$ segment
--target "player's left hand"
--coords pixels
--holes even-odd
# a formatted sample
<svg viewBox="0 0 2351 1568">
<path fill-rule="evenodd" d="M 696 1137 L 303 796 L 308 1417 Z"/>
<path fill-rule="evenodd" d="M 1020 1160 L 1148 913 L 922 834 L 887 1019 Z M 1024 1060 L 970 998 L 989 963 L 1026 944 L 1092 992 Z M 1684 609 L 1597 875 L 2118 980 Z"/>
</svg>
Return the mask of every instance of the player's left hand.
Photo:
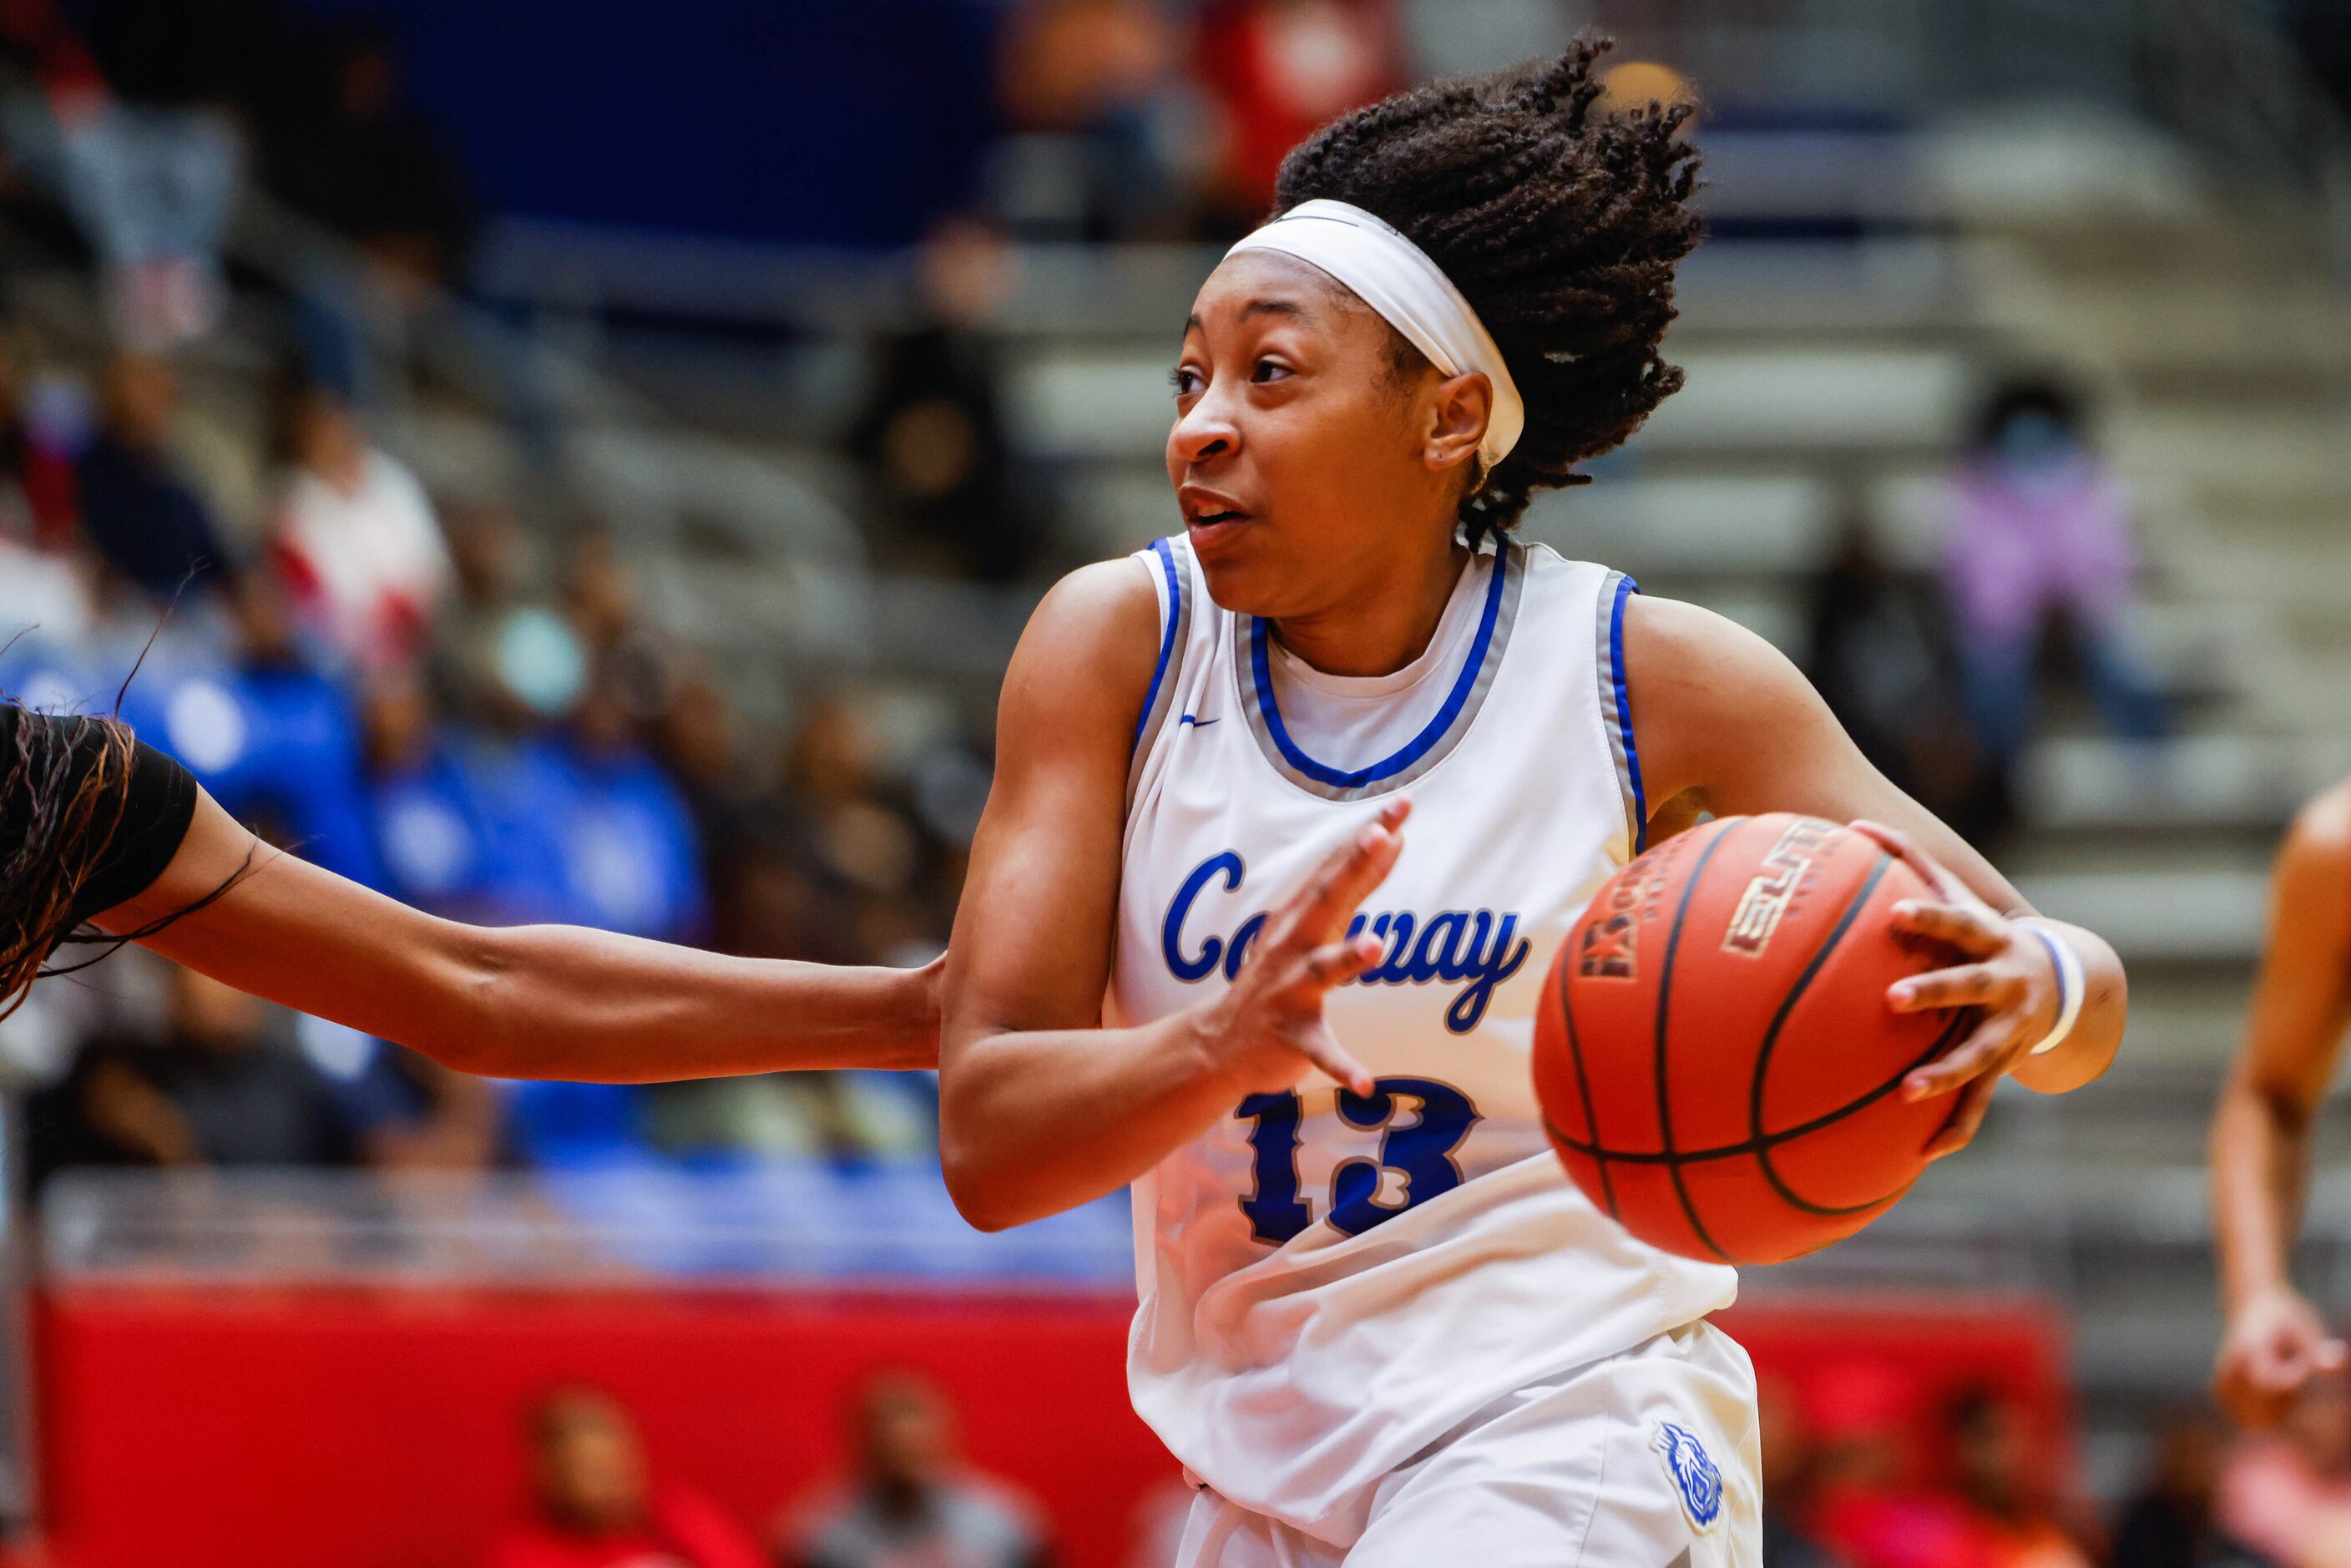
<svg viewBox="0 0 2351 1568">
<path fill-rule="evenodd" d="M 2023 1061 L 2053 1026 L 2059 1014 L 2061 982 L 2047 946 L 2026 928 L 1996 911 L 1898 831 L 1876 822 L 1856 821 L 1852 826 L 1904 862 L 1934 891 L 1932 900 L 1904 900 L 1892 910 L 1895 930 L 1949 948 L 1970 962 L 1904 979 L 1888 988 L 1889 1006 L 1900 1012 L 1970 1009 L 1980 1014 L 1973 1027 L 1955 1048 L 1905 1079 L 1902 1092 L 1912 1102 L 1958 1092 L 1951 1113 L 1924 1152 L 1937 1160 L 1965 1147 L 1980 1127 L 2000 1079 Z"/>
</svg>

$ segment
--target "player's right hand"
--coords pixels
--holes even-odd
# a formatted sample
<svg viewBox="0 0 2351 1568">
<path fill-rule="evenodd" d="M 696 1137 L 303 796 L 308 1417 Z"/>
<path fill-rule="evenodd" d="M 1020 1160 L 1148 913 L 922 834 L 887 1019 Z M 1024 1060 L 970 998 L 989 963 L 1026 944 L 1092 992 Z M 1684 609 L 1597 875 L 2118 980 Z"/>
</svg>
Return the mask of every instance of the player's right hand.
<svg viewBox="0 0 2351 1568">
<path fill-rule="evenodd" d="M 2217 1358 L 2213 1379 L 2214 1395 L 2230 1417 L 2248 1427 L 2260 1428 L 2274 1425 L 2289 1413 L 2304 1387 L 2314 1376 L 2342 1370 L 2351 1359 L 2351 1349 L 2329 1332 L 2321 1315 L 2307 1301 L 2288 1288 L 2253 1297 L 2230 1317 Z"/>
<path fill-rule="evenodd" d="M 1383 945 L 1368 933 L 1349 938 L 1347 930 L 1361 903 L 1387 877 L 1402 847 L 1399 830 L 1411 810 L 1409 800 L 1397 797 L 1384 807 L 1377 818 L 1326 859 L 1301 890 L 1271 913 L 1231 986 L 1197 1015 L 1203 1045 L 1216 1067 L 1230 1074 L 1243 1093 L 1273 1092 L 1292 1087 L 1313 1067 L 1361 1095 L 1371 1093 L 1373 1076 L 1340 1046 L 1322 1015 L 1328 991 L 1353 980 L 1381 960 Z"/>
</svg>

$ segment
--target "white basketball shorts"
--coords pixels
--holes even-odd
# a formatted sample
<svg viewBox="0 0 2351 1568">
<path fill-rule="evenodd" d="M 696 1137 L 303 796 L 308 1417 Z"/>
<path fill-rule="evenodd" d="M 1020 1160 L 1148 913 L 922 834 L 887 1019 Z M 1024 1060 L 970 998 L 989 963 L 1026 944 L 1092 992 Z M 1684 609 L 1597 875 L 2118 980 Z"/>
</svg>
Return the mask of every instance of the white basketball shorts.
<svg viewBox="0 0 2351 1568">
<path fill-rule="evenodd" d="M 1351 1544 L 1333 1544 L 1201 1490 L 1186 1523 L 1176 1568 L 1761 1568 L 1760 1450 L 1753 1370 L 1743 1350 L 1723 1333 L 1702 1322 L 1511 1394 L 1489 1406 L 1378 1483 L 1364 1533 Z"/>
</svg>

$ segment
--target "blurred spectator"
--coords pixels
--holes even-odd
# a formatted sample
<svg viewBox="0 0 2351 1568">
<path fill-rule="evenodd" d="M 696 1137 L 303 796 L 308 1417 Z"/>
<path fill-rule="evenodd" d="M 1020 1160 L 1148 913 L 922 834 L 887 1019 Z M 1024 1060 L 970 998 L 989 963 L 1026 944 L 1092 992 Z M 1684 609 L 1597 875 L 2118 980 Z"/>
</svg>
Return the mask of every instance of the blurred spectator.
<svg viewBox="0 0 2351 1568">
<path fill-rule="evenodd" d="M 2113 1531 L 2109 1560 L 2117 1568 L 2213 1568 L 2240 1556 L 2221 1537 L 2214 1513 L 2225 1436 L 2219 1421 L 2210 1411 L 2199 1410 L 2179 1415 L 2166 1424 L 2158 1443 L 2153 1471 L 2144 1490 L 2127 1502 Z"/>
<path fill-rule="evenodd" d="M 1988 1568 L 2090 1568 L 2093 1559 L 2066 1527 L 2053 1503 L 2052 1469 L 2032 1428 L 2028 1413 L 2002 1394 L 1987 1388 L 1959 1396 L 1945 1413 L 1958 1476 L 1953 1511 L 1972 1545 L 1967 1561 Z"/>
<path fill-rule="evenodd" d="M 654 723 L 656 750 L 686 801 L 702 852 L 703 875 L 710 904 L 710 941 L 716 950 L 746 956 L 794 956 L 795 941 L 754 910 L 752 882 L 765 857 L 774 853 L 791 860 L 798 822 L 767 781 L 757 777 L 745 759 L 740 717 L 711 670 L 698 669 L 682 674 L 671 701 Z"/>
<path fill-rule="evenodd" d="M 269 1006 L 196 973 L 174 967 L 172 971 L 172 1016 L 169 1034 L 158 1044 L 100 1043 L 85 1051 L 63 1082 L 36 1096 L 28 1111 L 34 1178 L 66 1166 L 132 1164 L 172 1166 L 348 1164 L 356 1154 L 350 1130 L 329 1082 L 302 1054 L 268 1038 Z"/>
<path fill-rule="evenodd" d="M 404 900 L 443 915 L 490 925 L 590 920 L 567 864 L 567 823 L 578 786 L 564 744 L 543 732 L 548 722 L 578 703 L 584 685 L 579 650 L 566 622 L 542 609 L 514 611 L 474 695 L 481 722 L 464 726 L 443 716 L 432 686 L 409 669 L 380 672 L 370 683 L 366 714 L 371 811 L 391 891 Z"/>
<path fill-rule="evenodd" d="M 1698 105 L 1696 88 L 1687 78 L 1661 61 L 1628 60 L 1607 68 L 1602 78 L 1603 91 L 1594 108 L 1611 114 L 1633 114 L 1654 105 Z"/>
<path fill-rule="evenodd" d="M 107 371 L 101 424 L 77 467 L 76 485 L 83 531 L 110 570 L 148 593 L 169 598 L 189 580 L 210 582 L 221 578 L 230 565 L 209 509 L 180 473 L 170 448 L 171 424 L 178 404 L 178 385 L 171 367 L 160 359 L 128 353 L 117 358 Z"/>
<path fill-rule="evenodd" d="M 176 671 L 164 664 L 132 685 L 122 706 L 126 718 L 183 761 L 223 806 L 268 841 L 366 886 L 380 886 L 383 879 L 366 810 L 359 716 L 348 688 L 321 672 L 296 639 L 283 586 L 266 573 L 246 573 L 227 597 L 235 642 L 225 666 Z"/>
<path fill-rule="evenodd" d="M 421 653 L 431 616 L 448 594 L 455 573 L 426 493 L 405 466 L 371 444 L 348 400 L 315 383 L 289 392 L 280 412 L 290 475 L 272 539 L 276 562 L 308 623 L 329 646 L 362 667 L 399 662 Z"/>
<path fill-rule="evenodd" d="M 443 730 L 430 689 L 411 671 L 386 671 L 371 682 L 364 709 L 371 830 L 384 869 L 386 891 L 407 904 L 454 918 L 497 924 L 512 919 L 496 901 L 496 831 L 455 741 Z"/>
<path fill-rule="evenodd" d="M 664 756 L 685 793 L 703 844 L 715 945 L 724 951 L 763 956 L 879 956 L 872 925 L 852 930 L 816 860 L 808 824 L 788 798 L 760 785 L 740 761 L 733 710 L 714 682 L 705 674 L 684 681 L 659 726 Z M 936 1100 L 911 1075 L 802 1072 L 660 1085 L 653 1092 L 651 1140 L 662 1151 L 683 1157 L 822 1158 L 849 1172 L 894 1159 L 929 1159 L 936 1149 Z M 818 777 L 829 769 L 811 760 Z"/>
<path fill-rule="evenodd" d="M 642 746 L 610 664 L 573 688 L 569 716 L 558 729 L 510 738 L 477 732 L 430 775 L 406 779 L 402 828 L 413 838 L 427 820 L 459 829 L 448 841 L 478 849 L 479 895 L 498 922 L 553 919 L 670 940 L 698 940 L 709 931 L 709 906 L 692 814 L 682 792 Z M 535 1164 L 580 1167 L 638 1160 L 649 1154 L 651 1092 L 642 1085 L 535 1083 L 516 1086 L 507 1102 L 517 1146 Z M 498 664 L 507 713 L 532 712 L 556 692 L 541 663 L 584 660 L 569 622 L 534 610 L 515 612 L 512 635 Z"/>
<path fill-rule="evenodd" d="M 936 846 L 924 834 L 915 813 L 880 777 L 881 741 L 874 731 L 871 703 L 854 706 L 836 697 L 816 703 L 788 747 L 785 779 L 790 808 L 805 829 L 804 842 L 820 889 L 844 909 L 837 918 L 863 961 L 890 961 L 908 946 L 918 946 L 935 934 L 933 914 L 924 908 L 926 873 L 937 870 Z"/>
<path fill-rule="evenodd" d="M 37 438 L 25 403 L 24 391 L 5 334 L 0 332 L 0 641 L 27 633 L 76 645 L 88 638 L 98 611 L 94 558 L 74 545 L 73 461 L 54 443 Z"/>
<path fill-rule="evenodd" d="M 953 1563 L 957 1568 L 1045 1568 L 1054 1561 L 1046 1528 L 1031 1506 L 1005 1485 L 969 1469 L 956 1457 L 953 1413 L 942 1391 L 920 1375 L 895 1372 L 873 1378 L 860 1393 L 852 1417 L 858 1473 L 845 1487 L 814 1499 L 788 1524 L 777 1555 L 789 1568 L 916 1568 L 917 1564 Z"/>
<path fill-rule="evenodd" d="M 1824 1439 L 1813 1459 L 1805 1489 L 1813 1497 L 1807 1520 L 1788 1522 L 1815 1526 L 1818 1540 L 1855 1568 L 2088 1568 L 2093 1559 L 2067 1530 L 2052 1499 L 2053 1473 L 2025 1410 L 1993 1389 L 1967 1390 L 1943 1406 L 1938 1420 L 1951 1476 L 1949 1484 L 1935 1484 L 1923 1474 L 1915 1420 L 1916 1389 L 1894 1369 L 1865 1365 L 1834 1370 L 1814 1392 Z"/>
<path fill-rule="evenodd" d="M 478 1171 L 496 1164 L 502 1152 L 502 1108 L 496 1086 L 488 1080 L 448 1069 L 406 1048 L 379 1040 L 363 1040 L 364 1055 L 346 1081 L 336 1084 L 337 1097 L 366 1163 L 380 1170 Z"/>
<path fill-rule="evenodd" d="M 2045 635 L 2062 622 L 2105 723 L 2119 736 L 2144 742 L 2159 737 L 2166 727 L 2163 705 L 2126 644 L 2127 619 L 2135 606 L 2137 561 L 2128 502 L 2122 486 L 2090 445 L 2084 408 L 2071 390 L 2052 380 L 2032 378 L 2002 384 L 1988 401 L 1956 481 L 1956 511 L 1945 547 L 1945 569 L 1958 632 L 1970 720 L 1993 765 L 2006 771 L 2032 736 L 2039 662 Z"/>
<path fill-rule="evenodd" d="M 1763 1562 L 1772 1568 L 1842 1568 L 1841 1560 L 1812 1534 L 1816 1509 L 1820 1457 L 1793 1392 L 1783 1380 L 1767 1377 L 1759 1385 L 1758 1398 L 1763 1497 Z"/>
<path fill-rule="evenodd" d="M 250 48 L 242 26 L 246 9 L 225 0 L 124 0 L 90 10 L 96 31 L 85 44 L 52 0 L 13 0 L 0 10 L 0 27 L 17 57 L 32 64 L 46 91 L 46 107 L 22 101 L 10 109 L 9 140 L 32 165 L 46 172 L 100 261 L 109 313 L 119 339 L 138 350 L 158 352 L 212 329 L 227 302 L 219 257 L 242 182 L 244 147 L 234 110 Z"/>
<path fill-rule="evenodd" d="M 1007 26 L 1002 51 L 999 94 L 1005 120 L 1017 133 L 1050 135 L 1076 154 L 1074 187 L 1059 204 L 1074 210 L 1076 235 L 1091 241 L 1181 237 L 1187 192 L 1186 146 L 1196 142 L 1196 110 L 1182 68 L 1183 39 L 1164 0 L 1024 0 Z"/>
<path fill-rule="evenodd" d="M 2311 1382 L 2280 1434 L 2247 1440 L 2226 1466 L 2219 1490 L 2219 1521 L 2227 1536 L 2280 1568 L 2343 1568 L 2351 1563 L 2351 1382 L 2338 1372 Z"/>
<path fill-rule="evenodd" d="M 1221 110 L 1225 166 L 1222 194 L 1228 226 L 1243 228 L 1265 216 L 1272 202 L 1276 172 L 1283 155 L 1321 124 L 1350 110 L 1374 100 L 1401 85 L 1401 51 L 1391 0 L 1210 0 L 1202 14 L 1199 51 L 1201 75 Z"/>
<path fill-rule="evenodd" d="M 1805 1525 L 1839 1558 L 1857 1568 L 1984 1568 L 1966 1555 L 1970 1542 L 1945 1500 L 1928 1490 L 1921 1476 L 1919 1390 L 1905 1371 L 1873 1360 L 1822 1366 L 1806 1387 L 1814 1445 L 1807 1487 L 1813 1495 Z"/>
<path fill-rule="evenodd" d="M 2001 790 L 1996 775 L 1980 765 L 1968 735 L 1960 681 L 1945 608 L 1927 585 L 1901 573 L 1885 559 L 1867 516 L 1851 512 L 1841 522 L 1832 553 L 1811 585 L 1809 676 L 1860 749 L 1887 778 L 1977 843 L 2000 825 Z"/>
<path fill-rule="evenodd" d="M 64 543 L 70 533 L 73 517 L 73 476 L 70 459 L 51 444 L 37 439 L 26 405 L 26 390 L 16 353 L 4 332 L 0 332 L 0 538 L 20 545 L 50 546 Z"/>
<path fill-rule="evenodd" d="M 539 802 L 554 826 L 569 883 L 575 920 L 601 928 L 668 940 L 686 940 L 707 935 L 708 915 L 699 848 L 686 800 L 656 761 L 639 746 L 616 675 L 607 667 L 587 687 L 565 732 L 552 747 L 549 777 L 562 780 L 559 789 Z"/>
<path fill-rule="evenodd" d="M 563 571 L 562 596 L 564 612 L 590 662 L 606 674 L 631 721 L 657 721 L 674 699 L 682 656 L 673 642 L 642 614 L 636 575 L 608 532 L 590 528 L 571 550 Z"/>
<path fill-rule="evenodd" d="M 926 240 L 918 257 L 916 307 L 912 321 L 874 346 L 875 390 L 849 434 L 850 449 L 866 467 L 876 501 L 885 561 L 998 582 L 1019 580 L 1033 564 L 1046 523 L 1036 485 L 1014 488 L 1003 413 L 1005 370 L 999 340 L 988 329 L 1010 293 L 1017 260 L 1002 235 L 981 220 L 963 216 L 944 222 Z"/>
<path fill-rule="evenodd" d="M 362 247 L 381 278 L 400 293 L 460 277 L 469 259 L 479 215 L 464 173 L 437 125 L 413 107 L 404 92 L 402 62 L 393 38 L 377 27 L 361 27 L 344 39 L 329 62 L 319 99 L 284 139 L 275 162 L 272 183 L 287 202 L 329 225 Z"/>
<path fill-rule="evenodd" d="M 509 1528 L 496 1542 L 487 1559 L 490 1568 L 767 1568 L 755 1540 L 714 1503 L 687 1487 L 652 1484 L 642 1438 L 630 1414 L 610 1396 L 590 1389 L 566 1389 L 548 1397 L 529 1414 L 534 1496 L 532 1518 Z"/>
<path fill-rule="evenodd" d="M 661 1154 L 706 1167 L 752 1161 L 823 1161 L 838 1173 L 851 1176 L 889 1164 L 935 1163 L 937 1150 L 935 1098 L 904 1076 L 838 1071 L 801 1071 L 653 1085 L 645 1129 L 646 1143 Z"/>
</svg>

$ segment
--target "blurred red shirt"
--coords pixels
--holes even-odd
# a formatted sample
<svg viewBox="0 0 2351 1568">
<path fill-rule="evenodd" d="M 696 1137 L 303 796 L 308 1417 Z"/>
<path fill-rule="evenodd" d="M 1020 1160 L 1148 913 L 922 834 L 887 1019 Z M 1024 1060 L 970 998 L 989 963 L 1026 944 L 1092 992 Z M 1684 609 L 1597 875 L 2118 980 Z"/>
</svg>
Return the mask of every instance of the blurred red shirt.
<svg viewBox="0 0 2351 1568">
<path fill-rule="evenodd" d="M 2004 1522 L 1957 1498 L 1927 1493 L 1895 1496 L 1854 1494 L 1835 1499 L 1821 1511 L 1820 1534 L 1844 1559 L 1863 1568 L 2091 1568 L 2090 1561 L 2077 1543 L 2053 1521 L 2038 1519 Z"/>
<path fill-rule="evenodd" d="M 769 1568 L 753 1538 L 714 1503 L 689 1490 L 668 1487 L 656 1494 L 646 1523 L 638 1531 L 590 1535 L 538 1519 L 511 1527 L 496 1542 L 488 1558 L 489 1568 Z"/>
<path fill-rule="evenodd" d="M 1198 74 L 1222 112 L 1226 179 L 1232 197 L 1253 214 L 1271 203 L 1279 163 L 1290 150 L 1327 120 L 1381 98 L 1401 83 L 1400 45 L 1391 0 L 1215 0 L 1202 14 L 1197 38 Z"/>
</svg>

